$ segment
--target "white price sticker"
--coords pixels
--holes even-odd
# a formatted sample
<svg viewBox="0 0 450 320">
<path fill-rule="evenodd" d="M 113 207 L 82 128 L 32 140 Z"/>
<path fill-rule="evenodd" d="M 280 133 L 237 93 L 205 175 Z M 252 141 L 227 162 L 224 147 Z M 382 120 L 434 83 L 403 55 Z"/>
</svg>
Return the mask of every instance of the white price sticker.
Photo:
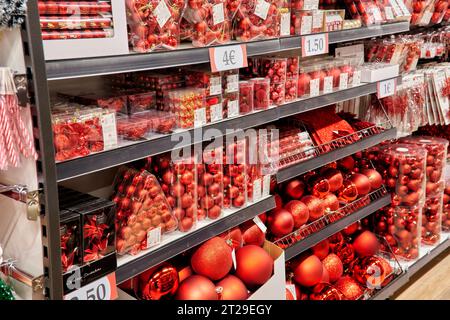
<svg viewBox="0 0 450 320">
<path fill-rule="evenodd" d="M 328 52 L 329 50 L 328 33 L 322 33 L 320 34 L 315 34 L 302 37 L 302 57 L 306 57 L 329 53 Z"/>
<path fill-rule="evenodd" d="M 317 10 L 319 6 L 319 0 L 305 0 L 303 3 L 303 8 L 300 9 L 304 10 Z"/>
<path fill-rule="evenodd" d="M 402 11 L 400 7 L 396 1 L 394 0 L 389 0 L 389 2 L 391 5 L 395 15 L 396 16 L 398 17 L 403 15 Z"/>
<path fill-rule="evenodd" d="M 361 81 L 361 70 L 356 70 L 355 72 L 354 70 L 352 84 L 353 86 L 357 86 L 360 85 Z"/>
<path fill-rule="evenodd" d="M 216 25 L 220 23 L 224 22 L 224 12 L 223 3 L 220 3 L 213 6 L 213 25 Z"/>
<path fill-rule="evenodd" d="M 236 269 L 237 264 L 236 260 L 236 256 L 235 249 L 233 249 L 232 252 L 232 258 L 234 269 Z"/>
<path fill-rule="evenodd" d="M 255 179 L 253 182 L 253 197 L 252 201 L 255 202 L 260 200 L 262 195 L 262 188 L 261 179 Z"/>
<path fill-rule="evenodd" d="M 220 103 L 211 106 L 211 122 L 214 122 L 219 121 L 223 119 L 223 111 L 222 104 Z"/>
<path fill-rule="evenodd" d="M 383 20 L 382 17 L 380 9 L 377 7 L 373 7 L 372 13 L 376 23 L 381 22 Z"/>
<path fill-rule="evenodd" d="M 310 80 L 310 97 L 318 96 L 319 95 L 320 85 L 320 79 L 318 78 L 316 79 Z"/>
<path fill-rule="evenodd" d="M 340 74 L 339 83 L 339 90 L 344 90 L 348 88 L 348 73 L 342 73 Z"/>
<path fill-rule="evenodd" d="M 222 93 L 222 83 L 220 75 L 219 77 L 211 77 L 210 80 L 210 86 L 209 95 L 218 95 Z"/>
<path fill-rule="evenodd" d="M 169 9 L 165 1 L 166 0 L 161 0 L 155 9 L 153 13 L 156 17 L 157 22 L 160 28 L 163 28 L 164 26 L 171 16 L 170 10 Z"/>
<path fill-rule="evenodd" d="M 387 6 L 386 8 L 385 6 L 385 15 L 387 20 L 394 20 L 395 18 L 394 16 L 392 7 Z"/>
<path fill-rule="evenodd" d="M 205 108 L 201 108 L 194 110 L 194 127 L 200 127 L 205 125 L 206 123 L 206 112 Z"/>
<path fill-rule="evenodd" d="M 266 225 L 263 223 L 259 217 L 260 216 L 256 216 L 253 220 L 253 221 L 260 229 L 263 233 L 266 233 L 267 229 Z"/>
<path fill-rule="evenodd" d="M 291 26 L 290 20 L 291 16 L 289 12 L 285 13 L 283 13 L 281 14 L 280 31 L 280 36 L 289 36 L 290 34 L 290 24 Z"/>
<path fill-rule="evenodd" d="M 313 16 L 303 16 L 301 20 L 301 35 L 307 35 L 312 33 Z"/>
<path fill-rule="evenodd" d="M 397 84 L 397 80 L 398 79 L 394 78 L 393 79 L 389 79 L 384 81 L 381 81 L 377 83 L 377 96 L 379 99 L 391 96 L 395 94 L 396 92 Z"/>
<path fill-rule="evenodd" d="M 270 6 L 270 3 L 269 3 L 264 0 L 257 0 L 257 3 L 255 9 L 254 14 L 264 20 L 268 17 L 267 16 Z"/>
<path fill-rule="evenodd" d="M 266 175 L 263 177 L 263 181 L 262 196 L 265 197 L 266 197 L 270 195 L 270 191 L 271 175 Z"/>
<path fill-rule="evenodd" d="M 238 45 L 234 45 L 214 47 L 209 49 L 211 69 L 214 72 L 223 71 L 242 68 L 248 66 L 247 59 L 247 52 L 245 43 Z"/>
<path fill-rule="evenodd" d="M 108 114 L 104 114 L 101 118 L 102 129 L 103 139 L 104 149 L 109 149 L 117 146 L 118 140 L 117 142 L 117 137 L 116 120 L 115 113 L 106 113 Z"/>
<path fill-rule="evenodd" d="M 404 1 L 402 0 L 394 0 L 395 3 L 400 7 L 402 12 L 403 12 L 403 16 L 410 16 L 411 14 L 407 7 L 406 6 Z"/>
<path fill-rule="evenodd" d="M 324 78 L 324 87 L 323 94 L 330 93 L 333 91 L 333 78 L 332 76 L 328 76 Z"/>
<path fill-rule="evenodd" d="M 239 102 L 238 100 L 234 100 L 232 101 L 228 101 L 227 108 L 227 117 L 230 118 L 234 117 L 239 116 Z"/>
<path fill-rule="evenodd" d="M 162 232 L 161 227 L 157 227 L 159 228 L 155 228 L 147 232 L 147 238 L 146 247 L 147 249 L 151 247 L 155 246 L 161 243 Z"/>
<path fill-rule="evenodd" d="M 112 300 L 117 299 L 118 295 L 117 290 L 115 272 L 108 275 L 86 285 L 64 296 L 64 300 Z"/>
<path fill-rule="evenodd" d="M 231 74 L 233 75 L 228 75 L 226 79 L 227 85 L 226 92 L 228 93 L 237 92 L 239 89 L 239 75 L 237 74 Z"/>
</svg>

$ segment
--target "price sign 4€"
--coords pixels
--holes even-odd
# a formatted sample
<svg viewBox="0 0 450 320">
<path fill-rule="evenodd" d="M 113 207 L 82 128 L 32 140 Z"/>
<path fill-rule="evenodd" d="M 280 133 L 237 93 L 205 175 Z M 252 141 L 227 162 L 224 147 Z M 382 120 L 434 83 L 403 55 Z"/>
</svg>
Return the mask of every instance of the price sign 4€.
<svg viewBox="0 0 450 320">
<path fill-rule="evenodd" d="M 240 45 L 234 45 L 214 47 L 209 49 L 210 62 L 211 66 L 211 70 L 214 72 L 236 69 L 248 66 L 246 45 L 242 44 Z"/>
<path fill-rule="evenodd" d="M 318 55 L 325 54 L 329 52 L 329 48 L 328 33 L 322 33 L 320 34 L 315 34 L 304 36 L 301 38 L 302 57 L 306 57 Z"/>
<path fill-rule="evenodd" d="M 377 95 L 378 99 L 379 99 L 391 96 L 395 94 L 396 92 L 397 84 L 397 80 L 398 79 L 395 78 L 386 80 L 377 83 Z"/>
<path fill-rule="evenodd" d="M 114 272 L 108 275 L 90 283 L 64 296 L 64 300 L 112 300 L 117 299 L 118 295 L 116 284 L 116 277 Z"/>
</svg>

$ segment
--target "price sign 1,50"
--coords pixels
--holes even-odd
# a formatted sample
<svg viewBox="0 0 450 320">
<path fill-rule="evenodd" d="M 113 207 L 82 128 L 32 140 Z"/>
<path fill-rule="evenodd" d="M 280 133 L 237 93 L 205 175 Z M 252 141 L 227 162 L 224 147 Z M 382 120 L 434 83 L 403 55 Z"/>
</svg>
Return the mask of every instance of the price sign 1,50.
<svg viewBox="0 0 450 320">
<path fill-rule="evenodd" d="M 209 49 L 210 62 L 211 66 L 211 70 L 214 72 L 223 71 L 245 67 L 247 67 L 247 53 L 245 43 L 240 45 L 235 45 L 215 47 Z"/>
<path fill-rule="evenodd" d="M 306 57 L 324 54 L 328 53 L 329 50 L 328 33 L 324 33 L 320 34 L 315 34 L 302 37 L 302 44 L 301 42 L 302 50 L 302 57 Z"/>
</svg>

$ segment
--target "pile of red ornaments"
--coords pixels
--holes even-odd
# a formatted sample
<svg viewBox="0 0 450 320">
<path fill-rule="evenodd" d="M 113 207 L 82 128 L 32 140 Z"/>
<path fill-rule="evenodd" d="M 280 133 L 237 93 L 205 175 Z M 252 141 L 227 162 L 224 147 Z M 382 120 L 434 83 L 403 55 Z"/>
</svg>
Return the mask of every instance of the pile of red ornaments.
<svg viewBox="0 0 450 320">
<path fill-rule="evenodd" d="M 442 231 L 446 232 L 450 232 L 450 186 L 447 182 L 445 189 L 444 188 L 443 203 L 442 223 Z"/>
<path fill-rule="evenodd" d="M 277 207 L 267 214 L 267 225 L 271 237 L 280 247 L 285 248 L 319 230 L 329 224 L 351 213 L 370 202 L 369 193 L 379 189 L 382 185 L 382 177 L 375 169 L 362 169 L 355 167 L 355 161 L 351 156 L 331 166 L 309 173 L 278 186 L 278 191 L 275 195 Z"/>
<path fill-rule="evenodd" d="M 307 251 L 287 263 L 287 286 L 286 291 L 288 300 L 353 300 L 364 299 L 366 295 L 376 289 L 381 289 L 391 281 L 394 275 L 394 261 L 389 253 L 379 252 L 380 244 L 378 239 L 372 232 L 358 230 L 358 223 L 348 227 L 344 230 L 319 243 Z"/>
</svg>

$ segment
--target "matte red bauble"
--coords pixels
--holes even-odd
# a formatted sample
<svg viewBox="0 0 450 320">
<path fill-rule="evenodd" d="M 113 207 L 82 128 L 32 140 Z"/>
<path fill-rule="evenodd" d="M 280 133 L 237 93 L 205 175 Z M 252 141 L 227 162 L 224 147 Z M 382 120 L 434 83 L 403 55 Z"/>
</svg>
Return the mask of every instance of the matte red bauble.
<svg viewBox="0 0 450 320">
<path fill-rule="evenodd" d="M 229 273 L 233 264 L 231 252 L 232 252 L 231 248 L 229 247 L 224 239 L 219 237 L 214 237 L 201 245 L 196 249 L 191 258 L 191 265 L 195 273 L 205 276 L 212 280 L 219 280 Z"/>
<path fill-rule="evenodd" d="M 328 180 L 330 187 L 329 191 L 332 192 L 336 192 L 342 186 L 344 178 L 343 177 L 342 173 L 338 170 L 332 168 L 328 168 L 323 174 L 324 177 Z"/>
<path fill-rule="evenodd" d="M 219 300 L 246 300 L 248 297 L 248 291 L 244 283 L 237 277 L 233 275 L 228 275 L 216 284 L 219 294 Z"/>
<path fill-rule="evenodd" d="M 184 280 L 180 285 L 176 295 L 176 300 L 218 300 L 218 295 L 216 291 L 216 287 L 212 281 L 205 277 L 200 275 L 192 275 Z"/>
<path fill-rule="evenodd" d="M 323 216 L 325 211 L 322 200 L 314 196 L 309 195 L 301 198 L 301 201 L 308 207 L 309 211 L 309 221 L 313 221 L 318 219 L 322 217 Z"/>
<path fill-rule="evenodd" d="M 248 245 L 250 244 L 254 245 L 261 246 L 264 244 L 265 239 L 265 235 L 259 227 L 251 220 L 246 222 L 242 225 L 240 227 L 242 231 L 244 245 Z"/>
<path fill-rule="evenodd" d="M 314 286 L 314 287 L 311 294 L 309 295 L 310 300 L 317 300 L 321 301 L 330 300 L 346 300 L 346 298 L 344 294 L 339 290 L 333 286 L 327 283 L 321 283 Z"/>
<path fill-rule="evenodd" d="M 372 232 L 368 231 L 365 231 L 356 237 L 353 243 L 353 247 L 356 253 L 361 257 L 370 256 L 374 255 L 378 252 L 379 248 L 379 242 L 377 238 Z"/>
<path fill-rule="evenodd" d="M 292 232 L 294 228 L 294 219 L 292 215 L 289 211 L 282 209 L 278 210 L 275 210 L 270 217 L 269 222 L 269 227 L 270 231 L 274 236 L 278 237 L 282 237 Z"/>
<path fill-rule="evenodd" d="M 381 187 L 383 179 L 380 173 L 374 169 L 364 169 L 360 172 L 363 174 L 368 177 L 369 181 L 370 181 L 371 189 L 372 191 L 377 189 Z"/>
<path fill-rule="evenodd" d="M 369 193 L 371 189 L 371 185 L 370 181 L 368 177 L 362 174 L 358 173 L 353 173 L 355 174 L 351 175 L 349 180 L 354 183 L 357 189 L 358 194 L 361 195 L 365 195 Z"/>
<path fill-rule="evenodd" d="M 240 247 L 243 245 L 243 241 L 241 229 L 239 227 L 235 227 L 221 234 L 220 237 L 224 239 L 227 244 L 231 249 L 235 249 Z"/>
<path fill-rule="evenodd" d="M 273 259 L 263 248 L 253 245 L 248 245 L 241 248 L 236 251 L 236 271 L 235 275 L 241 279 L 249 289 L 253 289 L 258 286 L 262 285 L 267 282 L 272 275 L 273 271 Z"/>
<path fill-rule="evenodd" d="M 286 184 L 285 191 L 291 199 L 299 199 L 303 196 L 305 187 L 303 181 L 296 179 L 290 181 Z"/>
<path fill-rule="evenodd" d="M 329 253 L 329 243 L 328 239 L 325 239 L 314 246 L 312 247 L 312 251 L 315 256 L 316 256 L 321 260 L 323 260 Z"/>
<path fill-rule="evenodd" d="M 359 228 L 359 221 L 356 222 L 348 226 L 342 230 L 342 233 L 347 236 L 349 236 L 355 233 Z"/>
<path fill-rule="evenodd" d="M 334 285 L 337 289 L 343 293 L 347 299 L 351 300 L 355 300 L 361 297 L 364 292 L 362 287 L 361 286 L 356 280 L 349 276 L 344 276 L 339 279 Z"/>
<path fill-rule="evenodd" d="M 178 271 L 171 264 L 165 263 L 162 265 L 151 269 L 139 275 L 139 288 L 142 299 L 147 300 L 158 300 L 165 296 L 170 296 L 174 295 L 177 290 L 179 286 L 179 280 Z"/>
<path fill-rule="evenodd" d="M 346 170 L 349 171 L 353 170 L 353 169 L 355 165 L 355 161 L 352 156 L 348 156 L 338 161 L 338 166 L 341 167 Z"/>
<path fill-rule="evenodd" d="M 325 268 L 328 272 L 330 281 L 332 283 L 336 281 L 342 276 L 343 272 L 343 265 L 341 260 L 337 255 L 332 253 L 333 254 L 330 254 L 322 260 L 322 262 Z"/>
<path fill-rule="evenodd" d="M 331 193 L 329 193 L 322 199 L 325 210 L 335 211 L 339 209 L 339 201 L 335 194 Z"/>
<path fill-rule="evenodd" d="M 323 267 L 321 262 L 317 256 L 313 255 L 296 262 L 296 267 L 295 265 L 294 272 L 294 281 L 300 285 L 307 287 L 313 286 L 317 284 L 321 281 L 323 271 Z"/>
<path fill-rule="evenodd" d="M 294 221 L 294 229 L 298 229 L 299 228 L 307 222 L 309 217 L 309 210 L 307 206 L 302 202 L 298 200 L 292 200 L 286 204 L 284 208 L 284 209 L 288 211 L 292 214 Z"/>
</svg>

